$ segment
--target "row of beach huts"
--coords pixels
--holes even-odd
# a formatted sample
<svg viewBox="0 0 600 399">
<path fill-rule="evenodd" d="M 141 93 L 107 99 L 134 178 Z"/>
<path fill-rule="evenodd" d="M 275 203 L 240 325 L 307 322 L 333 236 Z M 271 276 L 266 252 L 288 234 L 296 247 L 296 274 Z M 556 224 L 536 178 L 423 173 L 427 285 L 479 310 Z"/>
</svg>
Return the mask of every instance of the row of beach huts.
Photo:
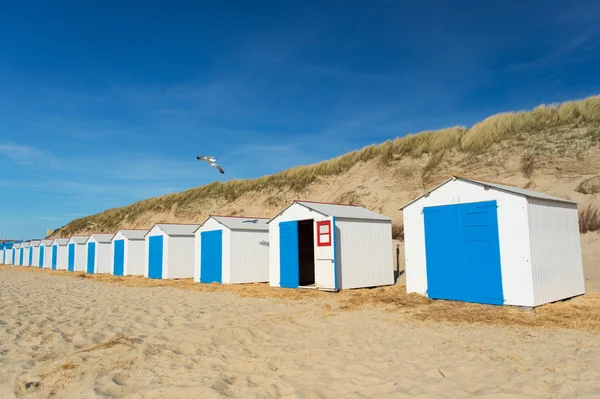
<svg viewBox="0 0 600 399">
<path fill-rule="evenodd" d="M 359 206 L 302 201 L 295 201 L 271 219 L 233 216 L 210 216 L 201 224 L 156 224 L 149 230 L 120 230 L 115 233 L 0 244 L 0 261 L 7 264 L 91 273 L 109 273 L 117 276 L 140 275 L 156 279 L 191 278 L 198 282 L 230 284 L 267 282 L 274 287 L 334 290 L 383 286 L 395 283 L 391 219 Z M 585 290 L 576 202 L 503 184 L 453 176 L 402 207 L 404 223 L 406 288 L 409 293 L 414 292 L 432 298 L 489 304 L 533 307 L 584 294 Z"/>
</svg>

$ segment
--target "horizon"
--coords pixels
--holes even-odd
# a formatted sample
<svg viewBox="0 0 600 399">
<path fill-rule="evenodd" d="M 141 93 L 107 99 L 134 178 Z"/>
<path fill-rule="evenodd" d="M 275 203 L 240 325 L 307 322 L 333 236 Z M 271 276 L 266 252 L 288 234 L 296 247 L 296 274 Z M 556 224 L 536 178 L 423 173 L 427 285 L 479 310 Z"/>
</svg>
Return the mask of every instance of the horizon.
<svg viewBox="0 0 600 399">
<path fill-rule="evenodd" d="M 354 1 L 302 2 L 234 2 L 234 6 L 204 2 L 184 7 L 180 3 L 155 1 L 140 8 L 114 2 L 83 4 L 72 2 L 0 5 L 0 173 L 0 237 L 19 240 L 42 236 L 77 218 L 219 181 L 253 179 L 301 165 L 312 164 L 408 134 L 460 125 L 468 127 L 498 112 L 528 110 L 537 106 L 580 99 L 600 93 L 600 4 L 592 1 L 545 2 L 543 6 L 511 0 L 500 4 L 462 4 L 454 8 L 439 0 L 406 5 L 382 0 L 366 3 Z M 225 174 L 196 159 L 197 155 L 215 155 Z"/>
</svg>

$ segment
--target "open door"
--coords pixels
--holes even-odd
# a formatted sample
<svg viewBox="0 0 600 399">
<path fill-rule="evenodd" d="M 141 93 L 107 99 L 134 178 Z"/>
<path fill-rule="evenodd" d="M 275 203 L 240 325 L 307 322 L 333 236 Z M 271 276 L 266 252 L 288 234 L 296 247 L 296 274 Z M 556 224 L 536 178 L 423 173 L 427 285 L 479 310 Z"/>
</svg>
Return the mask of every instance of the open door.
<svg viewBox="0 0 600 399">
<path fill-rule="evenodd" d="M 336 256 L 336 249 L 337 241 L 335 225 L 335 217 L 324 217 L 315 219 L 315 235 L 316 284 L 319 289 L 339 290 L 337 278 L 338 268 Z"/>
</svg>

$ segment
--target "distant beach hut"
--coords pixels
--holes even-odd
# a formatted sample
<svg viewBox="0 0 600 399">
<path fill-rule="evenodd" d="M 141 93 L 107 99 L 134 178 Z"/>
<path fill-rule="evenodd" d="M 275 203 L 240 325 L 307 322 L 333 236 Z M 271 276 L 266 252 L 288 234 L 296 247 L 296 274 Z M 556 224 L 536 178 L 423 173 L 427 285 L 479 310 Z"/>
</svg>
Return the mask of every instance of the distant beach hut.
<svg viewBox="0 0 600 399">
<path fill-rule="evenodd" d="M 0 245 L 0 259 L 2 264 L 7 264 L 7 252 L 13 249 L 9 249 L 9 247 L 12 248 L 12 243 L 6 242 L 1 244 Z"/>
<path fill-rule="evenodd" d="M 87 242 L 90 236 L 80 235 L 70 237 L 68 244 L 68 265 L 67 269 L 70 271 L 85 271 L 87 263 Z"/>
<path fill-rule="evenodd" d="M 112 272 L 114 276 L 137 275 L 145 275 L 146 251 L 145 236 L 149 230 L 129 229 L 118 230 L 112 240 L 112 265 L 113 267 Z"/>
<path fill-rule="evenodd" d="M 267 219 L 235 216 L 210 216 L 196 231 L 194 280 L 198 282 L 207 283 L 217 282 L 227 284 L 263 282 L 269 282 L 269 239 Z"/>
<path fill-rule="evenodd" d="M 391 219 L 387 217 L 358 206 L 302 201 L 295 201 L 269 221 L 270 275 L 270 285 L 285 288 L 316 288 L 326 290 L 334 290 L 381 286 L 394 284 Z"/>
<path fill-rule="evenodd" d="M 67 270 L 68 262 L 68 249 L 67 244 L 70 239 L 64 238 L 58 238 L 53 240 L 51 246 L 52 250 L 51 261 L 51 268 L 54 270 Z"/>
<path fill-rule="evenodd" d="M 2 262 L 2 264 L 8 265 L 12 264 L 12 259 L 13 247 L 14 243 L 12 242 L 5 242 L 3 245 L 2 258 L 1 256 Z"/>
<path fill-rule="evenodd" d="M 40 255 L 40 250 L 41 240 L 33 240 L 31 241 L 30 242 L 30 266 L 39 267 Z"/>
<path fill-rule="evenodd" d="M 511 305 L 533 307 L 583 294 L 585 290 L 578 222 L 577 203 L 560 198 L 503 184 L 454 176 L 402 207 L 404 222 L 407 291 L 426 295 L 431 298 L 499 305 Z"/>
<path fill-rule="evenodd" d="M 91 234 L 87 242 L 87 261 L 86 272 L 90 274 L 101 274 L 112 273 L 111 256 L 112 248 L 111 241 L 115 234 Z"/>
<path fill-rule="evenodd" d="M 22 251 L 22 258 L 21 265 L 24 266 L 31 266 L 30 251 L 30 242 L 24 242 L 21 247 Z"/>
<path fill-rule="evenodd" d="M 21 258 L 22 254 L 21 247 L 22 243 L 18 242 L 20 243 L 15 243 L 13 246 L 12 261 L 11 265 L 20 266 L 21 264 Z"/>
<path fill-rule="evenodd" d="M 40 253 L 39 268 L 51 268 L 52 264 L 52 246 L 53 240 L 49 239 L 44 239 L 40 246 Z"/>
<path fill-rule="evenodd" d="M 197 224 L 156 224 L 145 236 L 147 260 L 145 267 L 145 276 L 150 278 L 161 279 L 184 278 L 194 278 L 195 252 L 195 231 L 201 226 Z"/>
</svg>

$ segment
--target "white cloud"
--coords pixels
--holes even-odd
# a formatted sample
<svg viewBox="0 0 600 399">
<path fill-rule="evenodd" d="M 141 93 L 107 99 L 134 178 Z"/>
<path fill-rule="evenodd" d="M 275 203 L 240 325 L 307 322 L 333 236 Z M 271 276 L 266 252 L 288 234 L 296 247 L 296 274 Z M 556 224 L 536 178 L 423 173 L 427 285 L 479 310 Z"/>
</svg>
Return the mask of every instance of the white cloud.
<svg viewBox="0 0 600 399">
<path fill-rule="evenodd" d="M 32 147 L 16 144 L 0 144 L 0 155 L 7 157 L 20 164 L 31 164 L 44 158 L 44 154 L 40 151 Z"/>
</svg>

